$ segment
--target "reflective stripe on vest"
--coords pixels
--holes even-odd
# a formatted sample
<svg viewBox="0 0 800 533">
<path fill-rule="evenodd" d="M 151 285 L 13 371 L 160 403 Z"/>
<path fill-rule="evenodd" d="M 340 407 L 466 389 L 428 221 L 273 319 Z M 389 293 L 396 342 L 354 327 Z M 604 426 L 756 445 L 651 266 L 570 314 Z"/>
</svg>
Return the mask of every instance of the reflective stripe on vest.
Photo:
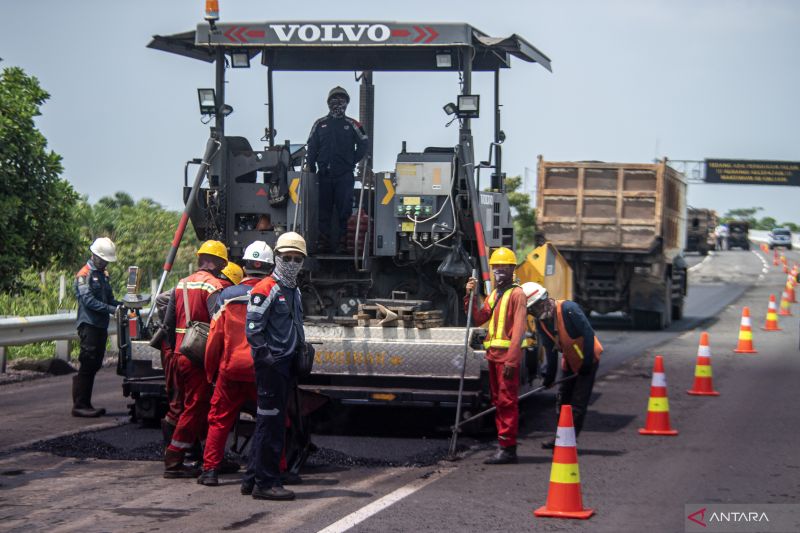
<svg viewBox="0 0 800 533">
<path fill-rule="evenodd" d="M 492 310 L 492 315 L 489 322 L 487 339 L 483 342 L 485 350 L 493 347 L 507 349 L 510 347 L 511 343 L 510 339 L 502 338 L 505 334 L 505 320 L 507 313 L 508 304 L 513 290 L 518 285 L 513 285 L 505 290 L 500 300 L 499 307 L 499 313 L 494 312 L 497 295 L 497 289 L 493 290 L 489 297 L 488 301 L 489 305 Z M 524 338 L 521 343 L 523 349 L 532 343 L 531 339 Z"/>
</svg>

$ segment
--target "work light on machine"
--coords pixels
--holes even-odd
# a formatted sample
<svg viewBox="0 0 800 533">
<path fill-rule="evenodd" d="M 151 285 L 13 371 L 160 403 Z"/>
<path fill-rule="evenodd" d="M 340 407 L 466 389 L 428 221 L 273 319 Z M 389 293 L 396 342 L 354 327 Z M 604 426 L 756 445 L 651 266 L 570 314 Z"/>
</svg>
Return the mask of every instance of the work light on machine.
<svg viewBox="0 0 800 533">
<path fill-rule="evenodd" d="M 215 90 L 210 88 L 198 88 L 198 95 L 200 111 L 202 115 L 215 115 L 217 107 L 216 102 Z"/>
<path fill-rule="evenodd" d="M 250 58 L 249 53 L 245 50 L 240 51 L 235 51 L 231 52 L 231 66 L 234 68 L 250 68 Z"/>
<path fill-rule="evenodd" d="M 441 53 L 436 53 L 436 68 L 452 68 L 452 55 L 448 52 Z"/>
<path fill-rule="evenodd" d="M 480 95 L 459 95 L 457 100 L 458 114 L 460 118 L 477 118 L 479 115 L 479 105 Z"/>
</svg>

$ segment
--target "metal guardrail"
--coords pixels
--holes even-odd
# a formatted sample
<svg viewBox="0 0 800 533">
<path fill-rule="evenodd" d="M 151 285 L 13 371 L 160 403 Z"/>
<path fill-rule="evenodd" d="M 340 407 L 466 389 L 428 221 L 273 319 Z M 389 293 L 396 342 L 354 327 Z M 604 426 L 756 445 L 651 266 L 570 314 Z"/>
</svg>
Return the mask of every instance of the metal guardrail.
<svg viewBox="0 0 800 533">
<path fill-rule="evenodd" d="M 14 317 L 0 318 L 0 373 L 4 373 L 6 368 L 6 347 L 11 346 L 17 346 L 46 341 L 57 341 L 56 356 L 68 359 L 69 349 L 69 342 L 75 341 L 79 339 L 76 327 L 77 312 L 73 311 L 68 313 L 22 317 Z M 115 335 L 117 330 L 116 318 L 112 316 L 108 329 L 109 335 Z M 143 309 L 141 317 L 146 318 L 149 309 Z M 65 341 L 63 345 L 59 346 L 59 341 Z"/>
</svg>

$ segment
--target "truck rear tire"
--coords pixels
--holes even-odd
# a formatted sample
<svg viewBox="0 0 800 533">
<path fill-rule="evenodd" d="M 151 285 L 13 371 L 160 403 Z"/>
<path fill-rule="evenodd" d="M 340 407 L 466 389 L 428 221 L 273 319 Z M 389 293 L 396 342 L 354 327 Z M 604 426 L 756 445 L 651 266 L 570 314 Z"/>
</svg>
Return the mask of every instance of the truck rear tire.
<svg viewBox="0 0 800 533">
<path fill-rule="evenodd" d="M 632 317 L 635 329 L 642 330 L 658 330 L 663 329 L 662 323 L 663 323 L 661 312 L 651 311 L 637 310 L 632 312 Z"/>
<path fill-rule="evenodd" d="M 683 318 L 684 308 L 684 299 L 680 297 L 677 301 L 673 301 L 671 311 L 673 321 L 678 321 Z"/>
</svg>

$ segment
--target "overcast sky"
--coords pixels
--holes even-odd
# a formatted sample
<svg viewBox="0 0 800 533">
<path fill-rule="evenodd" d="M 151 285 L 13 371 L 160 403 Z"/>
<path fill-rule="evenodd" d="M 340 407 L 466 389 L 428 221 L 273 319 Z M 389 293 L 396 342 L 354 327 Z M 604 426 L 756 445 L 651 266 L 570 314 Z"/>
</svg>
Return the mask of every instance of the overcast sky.
<svg viewBox="0 0 800 533">
<path fill-rule="evenodd" d="M 399 2 L 341 0 L 337 1 L 269 2 L 262 0 L 220 0 L 221 21 L 311 20 L 444 21 L 469 23 L 493 37 L 518 33 L 551 58 L 554 72 L 515 59 L 512 69 L 502 72 L 503 128 L 507 135 L 503 162 L 508 175 L 535 173 L 538 153 L 550 160 L 588 160 L 649 162 L 656 156 L 685 161 L 718 158 L 800 161 L 800 61 L 800 1 L 681 0 L 655 1 L 405 1 Z M 200 122 L 195 88 L 213 85 L 213 65 L 145 48 L 152 35 L 191 31 L 203 17 L 204 0 L 71 1 L 57 0 L 3 0 L 0 22 L 0 67 L 19 66 L 38 78 L 51 97 L 37 123 L 53 149 L 64 157 L 65 177 L 93 201 L 119 190 L 152 198 L 171 208 L 180 208 L 184 161 L 201 156 L 209 129 Z M 376 74 L 375 170 L 390 170 L 404 139 L 411 151 L 456 143 L 457 126 L 447 127 L 442 105 L 453 100 L 459 86 L 456 74 L 386 74 Z M 276 125 L 279 140 L 304 143 L 313 120 L 326 113 L 325 96 L 333 85 L 342 85 L 355 95 L 358 89 L 352 73 L 275 73 Z M 800 222 L 798 187 L 689 185 L 689 204 L 720 210 L 757 206 L 780 221 Z M 227 123 L 228 134 L 245 136 L 257 147 L 266 125 L 266 71 L 256 63 L 252 69 L 229 71 L 228 102 L 236 110 Z M 483 95 L 483 117 L 474 123 L 477 159 L 486 159 L 491 135 L 491 74 L 476 75 L 474 91 Z"/>
</svg>

